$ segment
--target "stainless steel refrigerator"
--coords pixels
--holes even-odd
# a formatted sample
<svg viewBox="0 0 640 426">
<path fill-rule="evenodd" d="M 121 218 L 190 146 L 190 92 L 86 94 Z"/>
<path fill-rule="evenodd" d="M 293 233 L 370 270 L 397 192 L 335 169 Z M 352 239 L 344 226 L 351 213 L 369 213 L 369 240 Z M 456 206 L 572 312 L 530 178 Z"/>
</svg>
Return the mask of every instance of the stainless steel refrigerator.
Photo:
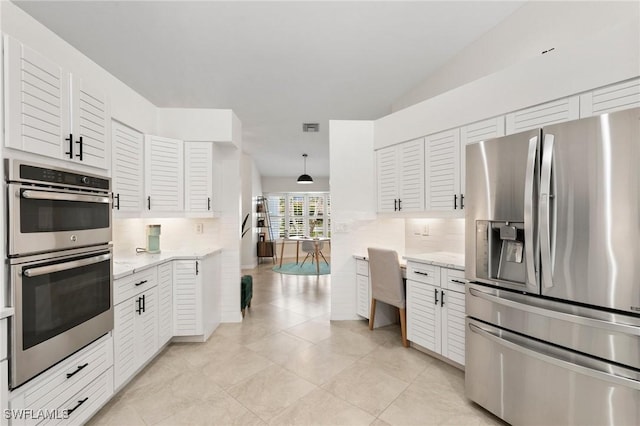
<svg viewBox="0 0 640 426">
<path fill-rule="evenodd" d="M 591 424 L 596 425 L 640 425 L 640 107 L 555 125 L 471 145 L 466 147 L 466 293 L 467 318 L 465 391 L 469 398 L 508 422 L 519 425 Z"/>
</svg>

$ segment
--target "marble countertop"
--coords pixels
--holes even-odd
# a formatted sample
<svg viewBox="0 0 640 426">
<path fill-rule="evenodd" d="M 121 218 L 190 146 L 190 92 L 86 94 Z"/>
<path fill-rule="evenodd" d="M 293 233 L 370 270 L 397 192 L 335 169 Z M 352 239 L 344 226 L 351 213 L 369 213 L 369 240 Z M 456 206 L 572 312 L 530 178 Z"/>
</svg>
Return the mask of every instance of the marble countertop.
<svg viewBox="0 0 640 426">
<path fill-rule="evenodd" d="M 5 308 L 0 309 L 0 319 L 9 318 L 7 317 L 13 316 L 15 312 L 14 309 L 15 308 L 9 308 L 5 307 Z"/>
<path fill-rule="evenodd" d="M 410 261 L 429 264 L 436 266 L 444 267 L 452 269 L 464 270 L 465 266 L 465 258 L 464 254 L 448 252 L 433 252 L 429 253 L 426 253 L 402 256 L 405 260 Z"/>
<path fill-rule="evenodd" d="M 211 247 L 212 248 L 177 250 L 164 250 L 160 253 L 155 254 L 128 252 L 114 252 L 113 271 L 114 279 L 118 279 L 144 269 L 155 266 L 162 263 L 173 260 L 188 259 L 200 259 L 220 253 L 223 249 Z"/>
</svg>

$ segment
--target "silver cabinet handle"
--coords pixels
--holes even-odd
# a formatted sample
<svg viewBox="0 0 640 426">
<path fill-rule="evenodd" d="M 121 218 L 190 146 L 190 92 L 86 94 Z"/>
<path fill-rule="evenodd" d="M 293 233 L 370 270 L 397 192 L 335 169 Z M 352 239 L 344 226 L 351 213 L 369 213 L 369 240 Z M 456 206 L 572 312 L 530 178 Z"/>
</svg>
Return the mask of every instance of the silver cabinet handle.
<svg viewBox="0 0 640 426">
<path fill-rule="evenodd" d="M 61 201 L 74 201 L 98 203 L 106 204 L 110 203 L 109 197 L 78 194 L 74 194 L 55 192 L 31 190 L 24 190 L 21 194 L 22 197 L 28 199 L 48 200 Z"/>
<path fill-rule="evenodd" d="M 551 288 L 553 285 L 552 279 L 553 269 L 552 260 L 551 227 L 550 214 L 552 198 L 551 189 L 551 178 L 553 158 L 554 135 L 550 134 L 546 134 L 544 138 L 543 154 L 541 170 L 541 187 L 539 211 L 541 264 L 542 264 L 541 279 L 544 288 Z"/>
<path fill-rule="evenodd" d="M 33 277 L 62 271 L 72 269 L 97 263 L 111 259 L 112 255 L 109 253 L 88 258 L 57 264 L 27 269 L 23 271 L 23 275 L 30 278 Z"/>
<path fill-rule="evenodd" d="M 525 231 L 525 254 L 527 279 L 526 285 L 535 291 L 537 288 L 537 280 L 535 266 L 535 253 L 538 241 L 534 241 L 534 228 L 535 224 L 534 215 L 534 201 L 535 184 L 534 180 L 535 174 L 538 143 L 538 136 L 530 138 L 527 158 L 527 162 L 525 186 L 524 211 Z"/>
</svg>

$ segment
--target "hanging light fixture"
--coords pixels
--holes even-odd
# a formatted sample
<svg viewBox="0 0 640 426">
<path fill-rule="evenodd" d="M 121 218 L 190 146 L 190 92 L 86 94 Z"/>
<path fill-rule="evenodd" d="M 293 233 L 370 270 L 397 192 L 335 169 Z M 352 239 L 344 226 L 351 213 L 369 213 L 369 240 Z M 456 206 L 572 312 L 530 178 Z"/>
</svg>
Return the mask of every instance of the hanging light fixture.
<svg viewBox="0 0 640 426">
<path fill-rule="evenodd" d="M 297 178 L 297 183 L 300 184 L 311 184 L 313 183 L 313 179 L 310 175 L 306 174 L 306 160 L 308 156 L 306 153 L 302 155 L 304 159 L 304 173 Z"/>
</svg>

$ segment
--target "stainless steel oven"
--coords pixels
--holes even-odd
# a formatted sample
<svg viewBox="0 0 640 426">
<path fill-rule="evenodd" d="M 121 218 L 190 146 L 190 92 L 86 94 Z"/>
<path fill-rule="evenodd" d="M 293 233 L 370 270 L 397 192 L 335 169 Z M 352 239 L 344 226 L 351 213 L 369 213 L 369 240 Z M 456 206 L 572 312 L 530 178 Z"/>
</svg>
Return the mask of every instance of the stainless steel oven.
<svg viewBox="0 0 640 426">
<path fill-rule="evenodd" d="M 113 329 L 112 286 L 112 247 L 108 244 L 88 248 L 68 250 L 9 259 L 9 263 L 15 314 L 12 325 L 10 370 L 10 387 L 15 388 Z"/>
<path fill-rule="evenodd" d="M 5 177 L 7 182 L 8 218 L 8 251 L 9 257 L 14 257 L 37 253 L 102 244 L 111 241 L 112 234 L 111 219 L 110 179 L 95 175 L 78 173 L 74 171 L 62 169 L 53 169 L 49 167 L 16 160 L 5 160 Z"/>
</svg>

